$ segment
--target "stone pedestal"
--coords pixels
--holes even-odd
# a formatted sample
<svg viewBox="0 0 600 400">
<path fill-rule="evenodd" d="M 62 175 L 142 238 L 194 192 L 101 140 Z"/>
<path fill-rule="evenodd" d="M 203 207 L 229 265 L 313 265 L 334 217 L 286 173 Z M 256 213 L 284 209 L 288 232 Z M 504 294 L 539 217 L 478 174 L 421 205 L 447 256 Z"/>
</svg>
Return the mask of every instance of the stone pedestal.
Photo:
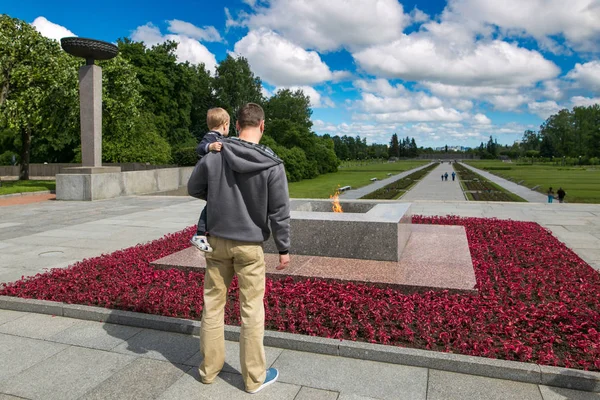
<svg viewBox="0 0 600 400">
<path fill-rule="evenodd" d="M 102 167 L 102 68 L 96 65 L 85 65 L 80 68 L 79 73 L 80 108 L 81 140 L 82 167 Z"/>
<path fill-rule="evenodd" d="M 410 228 L 411 220 L 410 203 L 393 203 L 385 204 L 370 202 L 341 202 L 341 206 L 345 211 L 341 213 L 331 212 L 331 200 L 293 200 L 291 206 L 291 240 L 293 244 L 292 252 L 296 254 L 387 261 L 398 261 L 411 234 Z M 265 251 L 272 253 L 278 252 L 272 238 L 265 243 Z"/>
</svg>

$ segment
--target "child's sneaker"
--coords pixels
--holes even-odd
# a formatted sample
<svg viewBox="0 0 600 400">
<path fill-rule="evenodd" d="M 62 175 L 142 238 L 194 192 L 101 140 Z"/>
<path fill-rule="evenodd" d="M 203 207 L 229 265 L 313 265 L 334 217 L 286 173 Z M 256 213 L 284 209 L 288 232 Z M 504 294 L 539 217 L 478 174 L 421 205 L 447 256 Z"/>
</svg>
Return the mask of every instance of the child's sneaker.
<svg viewBox="0 0 600 400">
<path fill-rule="evenodd" d="M 267 368 L 265 380 L 262 385 L 258 387 L 258 388 L 252 391 L 248 391 L 248 393 L 253 394 L 254 394 L 258 392 L 268 386 L 274 383 L 277 379 L 279 375 L 279 373 L 277 369 L 273 368 L 269 368 L 268 370 Z"/>
<path fill-rule="evenodd" d="M 213 250 L 208 241 L 206 236 L 200 235 L 195 234 L 190 240 L 191 244 L 201 251 L 206 252 L 212 252 Z"/>
</svg>

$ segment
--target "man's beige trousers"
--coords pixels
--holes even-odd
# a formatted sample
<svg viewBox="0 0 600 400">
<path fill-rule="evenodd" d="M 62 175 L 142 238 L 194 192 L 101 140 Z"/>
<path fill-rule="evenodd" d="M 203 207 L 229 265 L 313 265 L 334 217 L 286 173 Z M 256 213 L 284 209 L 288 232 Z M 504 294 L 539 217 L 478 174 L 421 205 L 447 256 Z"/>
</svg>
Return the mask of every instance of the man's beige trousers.
<svg viewBox="0 0 600 400">
<path fill-rule="evenodd" d="M 264 382 L 266 374 L 266 362 L 263 343 L 264 333 L 264 319 L 265 265 L 262 243 L 250 243 L 208 236 L 208 240 L 214 251 L 206 254 L 206 269 L 204 285 L 204 305 L 201 324 L 200 345 L 203 360 L 199 368 L 201 380 L 205 383 L 212 383 L 223 367 L 225 362 L 224 309 L 226 303 L 228 288 L 234 275 L 238 276 L 241 323 L 240 340 L 239 338 L 241 371 L 247 392 L 255 390 Z"/>
</svg>

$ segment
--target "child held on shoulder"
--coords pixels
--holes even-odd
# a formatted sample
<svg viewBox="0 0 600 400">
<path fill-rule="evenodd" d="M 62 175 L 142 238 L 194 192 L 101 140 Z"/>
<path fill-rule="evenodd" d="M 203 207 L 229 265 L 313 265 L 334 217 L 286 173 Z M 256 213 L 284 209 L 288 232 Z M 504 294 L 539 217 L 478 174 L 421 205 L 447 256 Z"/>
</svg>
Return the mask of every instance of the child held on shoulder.
<svg viewBox="0 0 600 400">
<path fill-rule="evenodd" d="M 229 135 L 230 117 L 226 110 L 222 108 L 211 108 L 207 114 L 207 123 L 209 130 L 196 148 L 197 153 L 200 159 L 211 151 L 220 152 L 222 147 L 221 140 Z M 205 206 L 201 212 L 197 227 L 197 231 L 190 241 L 195 247 L 204 252 L 212 252 L 213 250 L 207 240 L 207 207 Z"/>
</svg>

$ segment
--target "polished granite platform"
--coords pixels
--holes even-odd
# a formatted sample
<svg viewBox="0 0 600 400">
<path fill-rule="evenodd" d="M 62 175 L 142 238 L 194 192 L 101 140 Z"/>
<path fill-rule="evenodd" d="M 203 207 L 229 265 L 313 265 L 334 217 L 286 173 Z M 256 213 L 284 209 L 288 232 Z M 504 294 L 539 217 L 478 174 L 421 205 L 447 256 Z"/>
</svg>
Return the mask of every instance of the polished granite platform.
<svg viewBox="0 0 600 400">
<path fill-rule="evenodd" d="M 410 237 L 399 261 L 379 261 L 358 259 L 301 255 L 292 254 L 291 265 L 281 272 L 275 269 L 278 262 L 278 254 L 265 254 L 267 275 L 274 278 L 285 276 L 304 278 L 313 277 L 360 283 L 375 284 L 382 287 L 391 287 L 407 293 L 430 290 L 475 291 L 476 282 L 464 226 L 423 225 L 412 224 Z M 204 254 L 193 246 L 150 263 L 157 268 L 166 269 L 175 268 L 189 271 L 206 268 Z"/>
</svg>

